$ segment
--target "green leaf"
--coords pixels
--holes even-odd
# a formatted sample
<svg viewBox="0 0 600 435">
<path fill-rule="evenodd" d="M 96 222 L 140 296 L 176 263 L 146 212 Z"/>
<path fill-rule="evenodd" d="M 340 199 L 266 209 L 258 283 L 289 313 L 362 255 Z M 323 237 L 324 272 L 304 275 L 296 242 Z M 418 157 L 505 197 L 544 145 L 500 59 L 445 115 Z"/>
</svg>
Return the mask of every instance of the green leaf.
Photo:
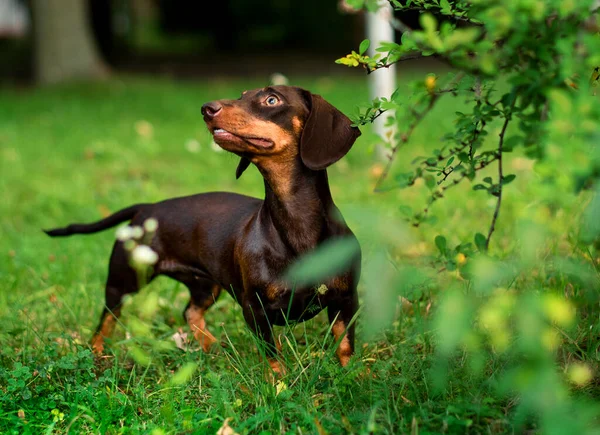
<svg viewBox="0 0 600 435">
<path fill-rule="evenodd" d="M 347 55 L 346 57 L 340 58 L 335 61 L 335 63 L 345 65 L 351 67 L 355 67 L 359 65 L 358 61 L 354 55 Z"/>
<path fill-rule="evenodd" d="M 435 244 L 438 249 L 442 255 L 446 255 L 447 243 L 446 238 L 441 235 L 437 235 L 435 239 Z"/>
<path fill-rule="evenodd" d="M 524 138 L 521 136 L 516 135 L 508 138 L 504 141 L 502 149 L 503 152 L 511 152 L 515 147 L 524 142 Z"/>
<path fill-rule="evenodd" d="M 346 3 L 352 8 L 356 10 L 362 9 L 365 3 L 365 0 L 346 0 Z"/>
<path fill-rule="evenodd" d="M 454 49 L 460 46 L 467 46 L 472 43 L 478 38 L 480 34 L 480 30 L 477 28 L 468 28 L 466 29 L 457 29 L 453 31 L 444 39 L 444 44 L 446 49 L 449 50 Z"/>
<path fill-rule="evenodd" d="M 508 175 L 503 177 L 502 180 L 502 185 L 506 185 L 513 181 L 516 177 L 516 175 L 514 174 L 510 174 Z"/>
<path fill-rule="evenodd" d="M 370 45 L 370 43 L 369 39 L 365 39 L 360 43 L 359 50 L 359 54 L 362 55 L 367 51 Z"/>
<path fill-rule="evenodd" d="M 488 190 L 488 187 L 482 184 L 477 184 L 473 186 L 473 190 Z"/>
<path fill-rule="evenodd" d="M 447 161 L 446 166 L 450 166 L 453 162 L 455 158 L 453 155 L 452 157 L 449 157 L 451 158 Z"/>
<path fill-rule="evenodd" d="M 486 238 L 483 234 L 479 233 L 476 233 L 474 237 L 474 241 L 476 246 L 480 252 L 485 252 L 486 250 Z"/>
<path fill-rule="evenodd" d="M 433 189 L 437 184 L 435 178 L 432 176 L 426 176 L 424 178 L 426 186 L 430 189 Z"/>
<path fill-rule="evenodd" d="M 399 207 L 399 210 L 401 214 L 407 217 L 412 215 L 413 213 L 412 208 L 406 205 L 403 205 Z"/>
<path fill-rule="evenodd" d="M 437 29 L 437 21 L 433 15 L 428 13 L 427 13 L 420 15 L 420 23 L 426 33 L 432 33 L 436 31 Z"/>
<path fill-rule="evenodd" d="M 483 180 L 484 183 L 492 184 L 492 178 L 488 176 L 489 177 L 485 177 Z"/>
<path fill-rule="evenodd" d="M 136 346 L 131 346 L 129 349 L 130 354 L 136 363 L 145 366 L 149 366 L 152 360 L 150 354 L 141 348 Z"/>
<path fill-rule="evenodd" d="M 515 98 L 515 95 L 512 93 L 507 93 L 503 95 L 501 99 L 501 103 L 503 107 L 505 109 L 511 106 Z"/>
<path fill-rule="evenodd" d="M 196 370 L 199 364 L 192 362 L 188 362 L 181 367 L 171 378 L 169 381 L 169 385 L 181 385 L 185 384 L 189 381 Z"/>
<path fill-rule="evenodd" d="M 301 257 L 289 268 L 285 274 L 285 278 L 297 286 L 313 285 L 320 284 L 328 278 L 347 269 L 356 258 L 359 252 L 359 246 L 355 239 L 351 237 L 344 237 L 335 239 L 327 240 L 315 250 Z"/>
<path fill-rule="evenodd" d="M 458 157 L 461 161 L 462 162 L 468 162 L 470 159 L 468 153 L 464 152 L 460 152 L 458 155 Z"/>
</svg>

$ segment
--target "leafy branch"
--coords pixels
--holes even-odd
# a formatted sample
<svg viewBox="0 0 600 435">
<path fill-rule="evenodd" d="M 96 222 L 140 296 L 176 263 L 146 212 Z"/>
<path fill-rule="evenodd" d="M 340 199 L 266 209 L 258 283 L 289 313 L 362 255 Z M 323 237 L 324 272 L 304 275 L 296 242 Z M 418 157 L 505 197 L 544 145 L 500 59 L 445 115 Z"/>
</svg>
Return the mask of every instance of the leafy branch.
<svg viewBox="0 0 600 435">
<path fill-rule="evenodd" d="M 485 245 L 485 251 L 488 251 L 490 240 L 495 229 L 501 206 L 504 181 L 503 168 L 503 148 L 504 140 L 507 128 L 512 118 L 512 113 L 514 109 L 516 101 L 515 97 L 505 115 L 505 120 L 501 131 L 499 135 L 499 139 L 497 156 L 498 164 L 498 187 L 496 195 L 498 199 L 486 240 Z"/>
<path fill-rule="evenodd" d="M 392 146 L 388 156 L 388 161 L 374 188 L 375 193 L 383 191 L 381 186 L 385 179 L 387 178 L 396 154 L 401 147 L 408 142 L 414 131 L 421 121 L 433 108 L 441 95 L 451 92 L 455 89 L 456 82 L 460 81 L 463 75 L 459 74 L 451 84 L 446 88 L 438 92 L 430 92 L 428 96 L 428 101 L 426 107 L 419 112 L 412 110 L 413 119 L 404 133 L 400 134 L 399 141 Z"/>
</svg>

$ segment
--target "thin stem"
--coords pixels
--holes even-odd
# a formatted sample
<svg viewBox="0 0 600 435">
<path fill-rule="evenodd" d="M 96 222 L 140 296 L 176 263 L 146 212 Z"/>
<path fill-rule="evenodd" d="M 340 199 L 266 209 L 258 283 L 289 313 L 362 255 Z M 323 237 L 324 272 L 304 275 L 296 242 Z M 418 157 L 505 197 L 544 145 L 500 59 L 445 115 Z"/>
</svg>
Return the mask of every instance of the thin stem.
<svg viewBox="0 0 600 435">
<path fill-rule="evenodd" d="M 449 184 L 440 187 L 440 190 L 434 192 L 429 198 L 425 207 L 422 211 L 421 217 L 423 218 L 427 216 L 429 212 L 430 207 L 439 199 L 443 197 L 445 192 L 449 189 L 461 183 L 464 179 L 468 177 L 468 173 L 464 172 L 460 177 L 456 178 Z M 488 160 L 481 161 L 479 165 L 476 166 L 472 169 L 476 172 L 483 169 L 497 159 L 497 155 L 495 155 Z M 413 224 L 413 226 L 418 227 L 420 223 L 418 222 Z"/>
<path fill-rule="evenodd" d="M 512 117 L 512 112 L 516 102 L 516 97 L 515 97 L 508 112 L 505 116 L 505 120 L 499 136 L 498 155 L 497 159 L 498 161 L 498 187 L 497 202 L 486 241 L 485 247 L 486 253 L 488 250 L 491 237 L 494 231 L 499 214 L 502 200 L 503 182 L 503 160 L 502 158 L 504 137 L 509 123 Z"/>
<path fill-rule="evenodd" d="M 406 131 L 402 134 L 398 143 L 391 148 L 391 152 L 388 156 L 388 161 L 384 170 L 378 180 L 374 189 L 374 192 L 382 192 L 381 185 L 388 175 L 397 152 L 402 146 L 408 142 L 413 132 L 417 126 L 430 110 L 434 107 L 435 103 L 439 97 L 439 95 L 435 94 L 430 97 L 428 105 L 422 112 L 415 114 L 415 118 Z"/>
<path fill-rule="evenodd" d="M 439 91 L 431 94 L 428 105 L 422 112 L 414 114 L 414 119 L 405 132 L 400 136 L 400 140 L 391 149 L 385 169 L 379 178 L 373 191 L 378 193 L 386 190 L 381 188 L 381 185 L 388 175 L 396 154 L 400 147 L 408 142 L 415 129 L 421 121 L 435 105 L 440 96 L 452 89 L 454 89 L 455 84 L 459 82 L 465 74 L 463 73 L 458 73 L 448 88 Z"/>
</svg>

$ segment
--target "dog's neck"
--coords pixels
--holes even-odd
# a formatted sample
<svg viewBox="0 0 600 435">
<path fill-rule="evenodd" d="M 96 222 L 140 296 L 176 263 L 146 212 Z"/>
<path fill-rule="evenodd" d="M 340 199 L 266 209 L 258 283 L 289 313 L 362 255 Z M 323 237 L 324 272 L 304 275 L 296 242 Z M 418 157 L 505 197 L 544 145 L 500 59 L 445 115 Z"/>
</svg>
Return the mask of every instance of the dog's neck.
<svg viewBox="0 0 600 435">
<path fill-rule="evenodd" d="M 335 208 L 330 192 L 326 170 L 315 171 L 308 169 L 298 158 L 293 162 L 285 164 L 270 162 L 264 165 L 257 165 L 264 179 L 265 189 L 265 200 L 261 211 L 266 219 L 270 219 L 273 225 L 285 243 L 298 254 L 302 253 L 314 248 L 322 239 L 329 223 L 332 219 Z"/>
</svg>

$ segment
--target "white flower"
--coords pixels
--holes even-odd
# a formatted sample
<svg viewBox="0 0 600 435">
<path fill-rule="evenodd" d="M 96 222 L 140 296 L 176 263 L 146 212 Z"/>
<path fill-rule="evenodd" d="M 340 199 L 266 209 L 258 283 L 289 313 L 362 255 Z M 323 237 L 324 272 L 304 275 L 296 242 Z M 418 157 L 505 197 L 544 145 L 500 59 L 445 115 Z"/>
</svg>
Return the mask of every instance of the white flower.
<svg viewBox="0 0 600 435">
<path fill-rule="evenodd" d="M 157 230 L 158 226 L 158 222 L 157 219 L 153 218 L 149 218 L 144 221 L 143 226 L 144 230 L 148 233 L 153 233 Z"/>
<path fill-rule="evenodd" d="M 132 227 L 131 228 L 132 238 L 137 239 L 143 238 L 144 232 L 141 226 L 134 226 Z"/>
<path fill-rule="evenodd" d="M 271 84 L 276 86 L 279 85 L 287 85 L 289 82 L 288 78 L 284 75 L 280 73 L 273 73 L 270 78 Z"/>
<path fill-rule="evenodd" d="M 196 153 L 200 151 L 201 146 L 198 140 L 194 139 L 188 139 L 185 143 L 185 147 L 188 151 L 192 153 Z"/>
<path fill-rule="evenodd" d="M 133 232 L 131 227 L 129 226 L 124 226 L 117 229 L 116 233 L 116 237 L 119 241 L 124 242 L 133 238 Z"/>
<path fill-rule="evenodd" d="M 137 265 L 143 265 L 147 266 L 155 264 L 158 260 L 158 254 L 149 247 L 145 245 L 139 245 L 133 249 L 132 254 L 132 258 L 133 262 Z"/>
</svg>

